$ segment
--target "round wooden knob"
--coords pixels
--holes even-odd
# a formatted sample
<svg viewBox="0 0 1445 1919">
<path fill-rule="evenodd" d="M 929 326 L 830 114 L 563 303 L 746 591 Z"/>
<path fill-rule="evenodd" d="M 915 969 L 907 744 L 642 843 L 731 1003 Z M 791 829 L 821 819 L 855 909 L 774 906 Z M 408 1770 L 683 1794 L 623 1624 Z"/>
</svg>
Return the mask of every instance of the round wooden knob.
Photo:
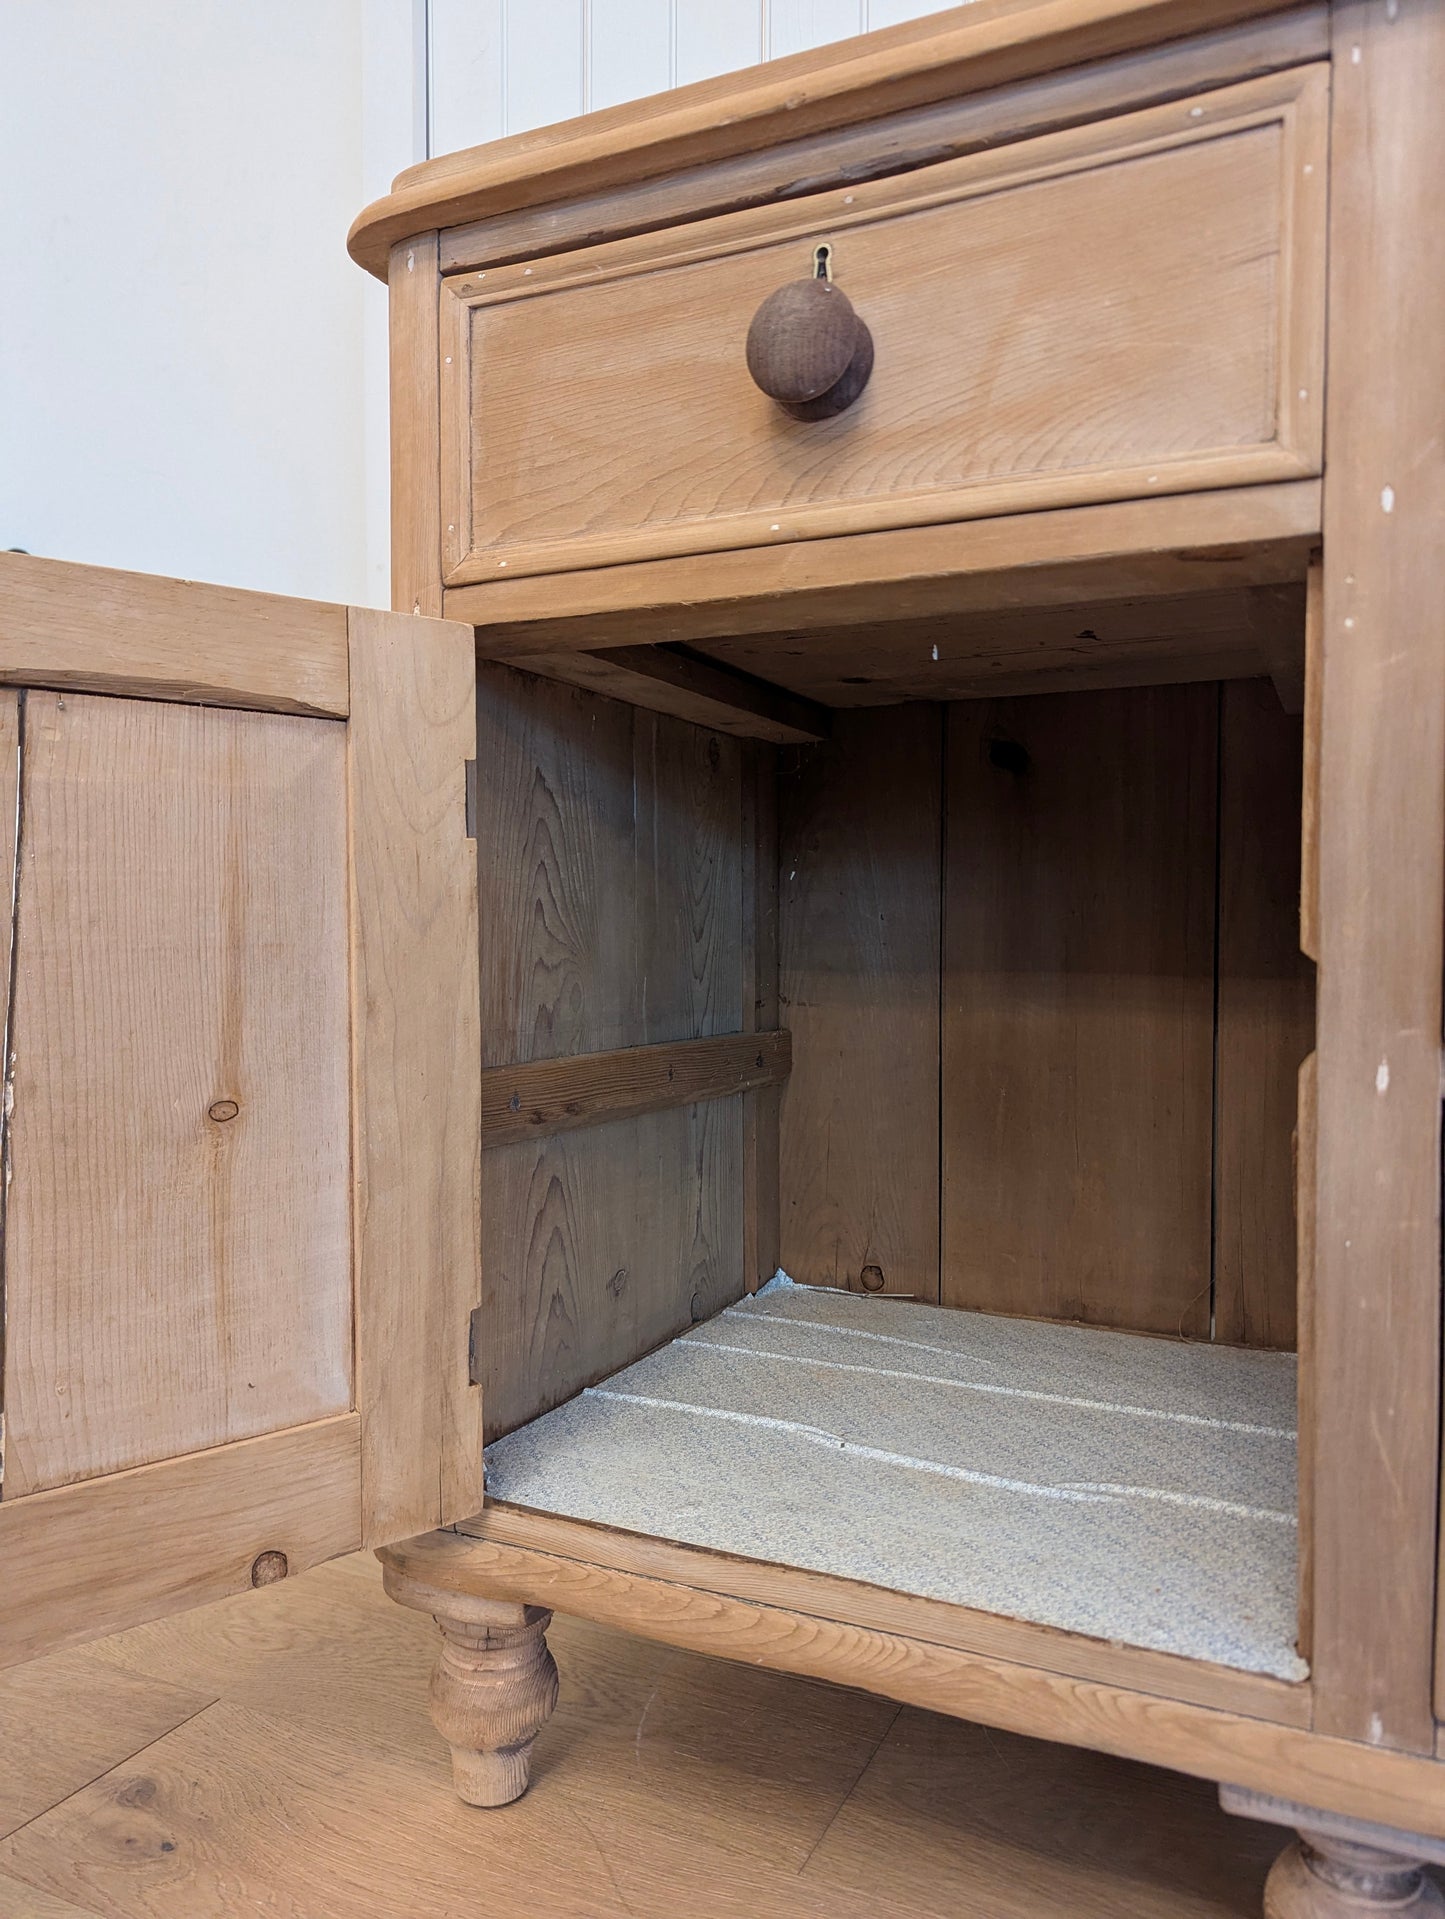
<svg viewBox="0 0 1445 1919">
<path fill-rule="evenodd" d="M 839 286 L 820 276 L 787 283 L 766 298 L 753 318 L 746 342 L 747 367 L 756 384 L 790 414 L 801 419 L 823 419 L 842 411 L 859 397 L 873 368 L 873 345 L 870 333 Z"/>
</svg>

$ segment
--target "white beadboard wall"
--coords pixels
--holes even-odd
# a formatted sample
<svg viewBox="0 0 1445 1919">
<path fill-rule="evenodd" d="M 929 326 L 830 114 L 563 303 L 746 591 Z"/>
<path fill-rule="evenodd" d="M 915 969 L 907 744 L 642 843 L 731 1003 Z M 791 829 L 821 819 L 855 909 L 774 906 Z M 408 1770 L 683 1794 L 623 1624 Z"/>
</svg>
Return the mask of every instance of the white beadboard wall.
<svg viewBox="0 0 1445 1919">
<path fill-rule="evenodd" d="M 943 9 L 957 0 L 777 0 L 427 0 L 429 152 L 438 155 L 867 31 Z"/>
</svg>

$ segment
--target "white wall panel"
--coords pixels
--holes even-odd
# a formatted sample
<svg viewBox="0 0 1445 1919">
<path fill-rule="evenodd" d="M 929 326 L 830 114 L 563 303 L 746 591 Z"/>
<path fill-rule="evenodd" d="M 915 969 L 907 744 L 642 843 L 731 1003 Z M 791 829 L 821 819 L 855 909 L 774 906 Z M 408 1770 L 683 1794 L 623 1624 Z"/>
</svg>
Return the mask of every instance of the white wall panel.
<svg viewBox="0 0 1445 1919">
<path fill-rule="evenodd" d="M 941 9 L 927 0 L 426 0 L 430 10 L 431 153 L 443 154 L 507 133 L 523 132 L 588 110 L 613 105 L 846 37 Z"/>
<path fill-rule="evenodd" d="M 770 0 L 765 13 L 766 58 L 776 58 L 808 49 L 864 31 L 867 0 Z"/>
<path fill-rule="evenodd" d="M 505 0 L 425 0 L 428 17 L 429 152 L 436 156 L 501 137 L 508 129 L 505 99 L 507 58 Z"/>
<path fill-rule="evenodd" d="M 588 109 L 599 109 L 662 91 L 675 84 L 675 0 L 588 0 Z"/>
<path fill-rule="evenodd" d="M 372 461 L 385 404 L 367 334 L 378 300 L 343 250 L 346 230 L 365 197 L 413 159 L 411 0 L 124 0 L 0 0 L 0 69 L 7 81 L 0 123 L 0 247 L 6 264 L 0 326 L 0 544 L 58 557 L 318 597 L 386 601 L 378 544 L 385 474 Z M 367 87 L 362 41 L 374 26 L 394 48 Z"/>
</svg>

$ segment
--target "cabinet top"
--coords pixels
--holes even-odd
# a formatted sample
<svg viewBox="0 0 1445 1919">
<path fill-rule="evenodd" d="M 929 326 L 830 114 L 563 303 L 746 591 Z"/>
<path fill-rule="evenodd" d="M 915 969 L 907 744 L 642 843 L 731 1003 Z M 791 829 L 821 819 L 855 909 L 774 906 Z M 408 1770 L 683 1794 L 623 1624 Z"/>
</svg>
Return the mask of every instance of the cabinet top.
<svg viewBox="0 0 1445 1919">
<path fill-rule="evenodd" d="M 390 194 L 365 208 L 351 227 L 347 247 L 358 264 L 385 280 L 391 246 L 423 233 L 588 194 L 610 191 L 681 169 L 714 163 L 902 110 L 980 91 L 1282 10 L 1278 0 L 974 0 L 971 4 L 428 161 L 399 173 Z"/>
</svg>

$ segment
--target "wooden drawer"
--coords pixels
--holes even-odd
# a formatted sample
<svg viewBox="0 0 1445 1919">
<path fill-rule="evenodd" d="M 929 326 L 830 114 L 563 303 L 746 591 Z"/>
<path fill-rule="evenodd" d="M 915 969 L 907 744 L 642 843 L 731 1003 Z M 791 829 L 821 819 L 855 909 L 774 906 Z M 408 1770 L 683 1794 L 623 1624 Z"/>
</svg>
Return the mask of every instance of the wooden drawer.
<svg viewBox="0 0 1445 1919">
<path fill-rule="evenodd" d="M 1314 65 L 793 203 L 445 280 L 442 298 L 442 519 L 448 584 L 1315 474 L 1320 470 L 1327 67 Z M 742 351 L 751 316 L 773 288 L 809 272 L 814 244 L 832 243 L 837 279 L 875 336 L 873 380 L 853 409 L 822 423 L 790 419 L 751 383 Z"/>
</svg>

